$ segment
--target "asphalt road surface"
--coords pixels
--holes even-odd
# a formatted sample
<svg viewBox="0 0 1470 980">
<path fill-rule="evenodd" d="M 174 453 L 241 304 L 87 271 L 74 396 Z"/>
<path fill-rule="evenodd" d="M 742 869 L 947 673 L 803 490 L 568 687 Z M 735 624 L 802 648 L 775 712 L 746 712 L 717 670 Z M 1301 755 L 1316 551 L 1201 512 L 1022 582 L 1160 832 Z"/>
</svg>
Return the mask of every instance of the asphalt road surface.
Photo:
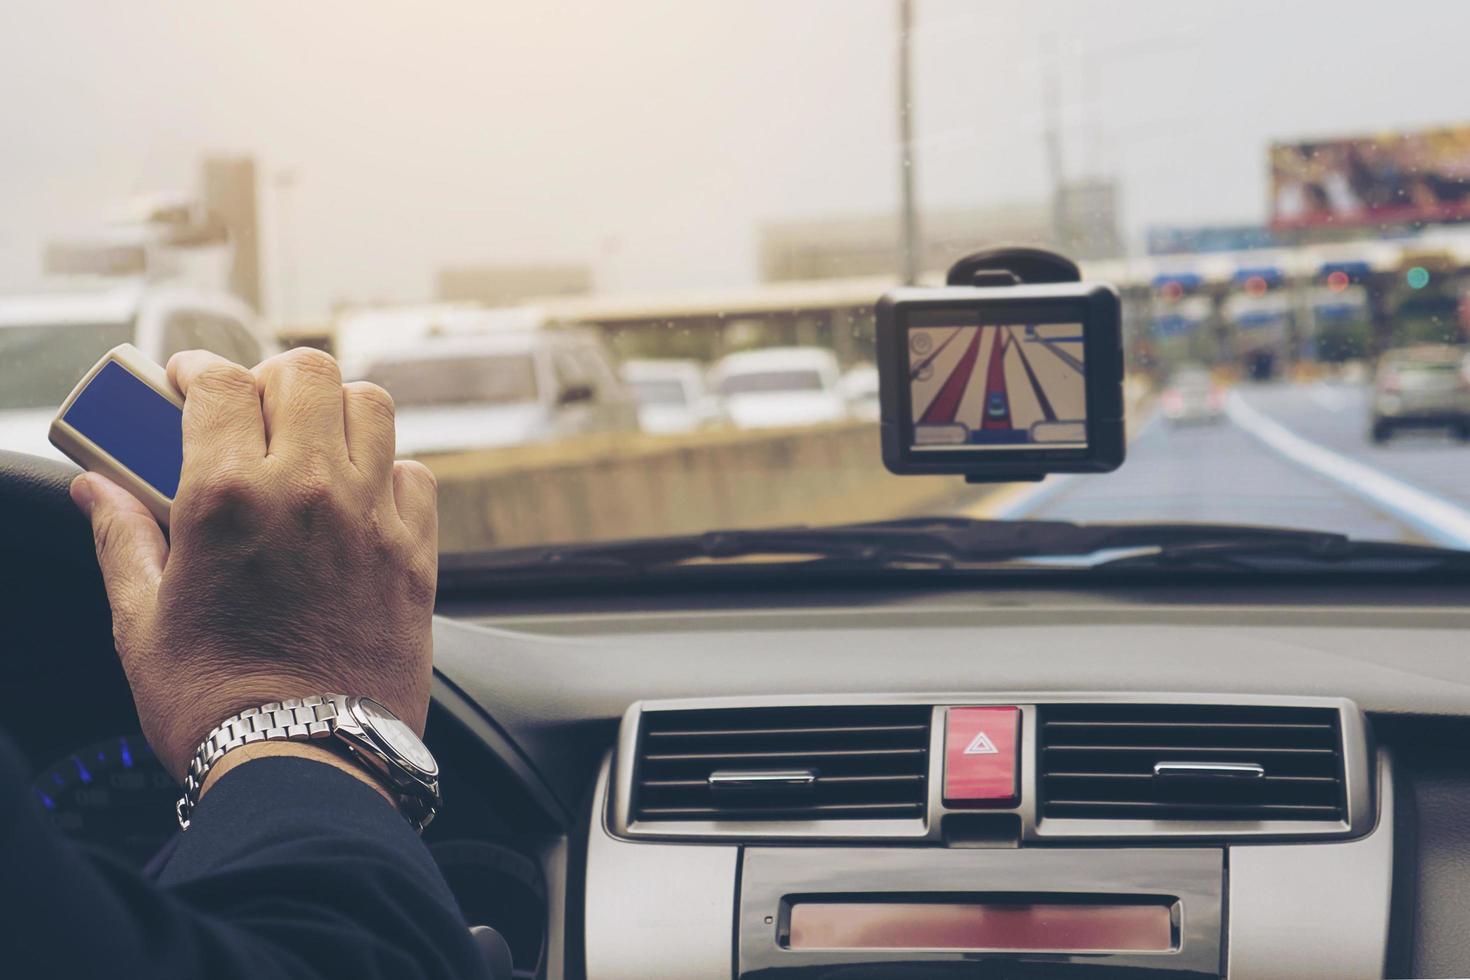
<svg viewBox="0 0 1470 980">
<path fill-rule="evenodd" d="M 1199 521 L 1262 524 L 1335 531 L 1362 538 L 1406 540 L 1470 548 L 1470 446 L 1438 432 L 1402 434 L 1379 447 L 1368 441 L 1367 390 L 1361 387 L 1322 383 L 1304 384 L 1241 385 L 1231 396 L 1228 415 L 1217 423 L 1174 427 L 1156 417 L 1142 426 L 1130 443 L 1127 460 L 1120 470 L 1104 476 L 1053 477 L 1032 489 L 1008 492 L 979 502 L 967 512 L 980 516 L 1098 521 Z"/>
</svg>

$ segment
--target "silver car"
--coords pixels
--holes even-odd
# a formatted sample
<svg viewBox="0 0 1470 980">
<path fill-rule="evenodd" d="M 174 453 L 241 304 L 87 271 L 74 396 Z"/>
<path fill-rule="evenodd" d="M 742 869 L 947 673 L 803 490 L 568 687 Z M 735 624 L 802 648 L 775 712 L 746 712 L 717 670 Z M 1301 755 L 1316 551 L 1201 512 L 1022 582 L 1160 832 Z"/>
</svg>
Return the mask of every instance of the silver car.
<svg viewBox="0 0 1470 980">
<path fill-rule="evenodd" d="M 386 388 L 397 405 L 397 453 L 402 456 L 530 444 L 595 433 L 638 431 L 637 405 L 632 393 L 618 375 L 606 346 L 594 333 L 579 330 L 517 329 L 462 336 L 429 338 L 403 350 L 379 355 L 367 368 L 363 377 Z"/>
<path fill-rule="evenodd" d="M 1401 430 L 1411 428 L 1446 428 L 1461 441 L 1470 441 L 1470 357 L 1464 348 L 1446 345 L 1422 345 L 1388 352 L 1381 360 L 1374 380 L 1369 437 L 1376 443 L 1385 443 Z"/>
<path fill-rule="evenodd" d="M 1165 419 L 1171 426 L 1193 423 L 1217 423 L 1223 418 L 1225 399 L 1224 389 L 1215 381 L 1207 369 L 1194 367 L 1178 369 L 1171 377 L 1160 397 L 1160 408 Z"/>
<path fill-rule="evenodd" d="M 39 291 L 0 295 L 0 448 L 61 459 L 47 437 L 51 417 L 86 370 L 112 347 L 128 342 L 162 365 L 178 350 L 202 348 L 249 367 L 273 353 L 275 344 L 264 335 L 253 312 L 234 296 L 181 282 L 139 280 L 102 280 L 89 284 L 61 281 Z"/>
</svg>

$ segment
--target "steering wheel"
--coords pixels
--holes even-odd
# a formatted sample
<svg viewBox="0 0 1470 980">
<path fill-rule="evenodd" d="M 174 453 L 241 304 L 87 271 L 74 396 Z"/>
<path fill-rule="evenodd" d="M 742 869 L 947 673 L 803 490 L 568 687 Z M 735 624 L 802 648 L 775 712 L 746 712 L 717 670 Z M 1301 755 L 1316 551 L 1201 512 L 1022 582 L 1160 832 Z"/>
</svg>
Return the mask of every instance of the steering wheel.
<svg viewBox="0 0 1470 980">
<path fill-rule="evenodd" d="M 0 688 L 14 694 L 25 680 L 68 677 L 63 691 L 109 686 L 115 691 L 122 674 L 112 651 L 111 618 L 88 523 L 69 498 L 68 485 L 79 471 L 72 465 L 0 449 L 0 626 L 6 638 Z M 0 695 L 0 716 L 12 724 L 26 717 L 28 705 Z M 9 733 L 19 738 L 23 733 L 17 724 Z"/>
<path fill-rule="evenodd" d="M 88 587 L 102 588 L 88 523 L 70 500 L 68 486 L 79 471 L 74 465 L 0 449 L 0 541 L 5 541 L 7 565 L 27 564 L 36 559 L 72 566 Z"/>
</svg>

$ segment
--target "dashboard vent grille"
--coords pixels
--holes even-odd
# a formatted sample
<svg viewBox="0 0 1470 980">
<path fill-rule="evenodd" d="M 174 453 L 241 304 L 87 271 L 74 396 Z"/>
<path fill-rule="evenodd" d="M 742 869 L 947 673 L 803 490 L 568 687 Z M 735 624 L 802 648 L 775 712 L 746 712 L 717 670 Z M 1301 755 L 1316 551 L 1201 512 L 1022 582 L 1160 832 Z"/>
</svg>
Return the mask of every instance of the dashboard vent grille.
<svg viewBox="0 0 1470 980">
<path fill-rule="evenodd" d="M 1283 820 L 1341 821 L 1347 819 L 1342 738 L 1338 711 L 1330 708 L 1251 706 L 1102 704 L 1094 705 L 1050 705 L 1041 707 L 1038 768 L 1042 818 L 1248 821 Z"/>
<path fill-rule="evenodd" d="M 931 713 L 929 706 L 859 706 L 655 711 L 643 713 L 635 770 L 633 819 L 641 821 L 900 819 L 921 818 L 925 811 Z"/>
</svg>

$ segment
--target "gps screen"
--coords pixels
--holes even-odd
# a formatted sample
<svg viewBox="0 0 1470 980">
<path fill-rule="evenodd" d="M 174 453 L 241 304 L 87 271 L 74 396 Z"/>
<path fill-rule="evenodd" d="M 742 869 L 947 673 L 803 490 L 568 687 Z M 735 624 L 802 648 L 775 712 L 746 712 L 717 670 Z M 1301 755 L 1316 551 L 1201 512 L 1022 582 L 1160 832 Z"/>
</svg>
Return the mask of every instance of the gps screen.
<svg viewBox="0 0 1470 980">
<path fill-rule="evenodd" d="M 907 336 L 913 452 L 1087 449 L 1083 328 L 1081 323 L 1022 324 L 910 326 Z"/>
</svg>

